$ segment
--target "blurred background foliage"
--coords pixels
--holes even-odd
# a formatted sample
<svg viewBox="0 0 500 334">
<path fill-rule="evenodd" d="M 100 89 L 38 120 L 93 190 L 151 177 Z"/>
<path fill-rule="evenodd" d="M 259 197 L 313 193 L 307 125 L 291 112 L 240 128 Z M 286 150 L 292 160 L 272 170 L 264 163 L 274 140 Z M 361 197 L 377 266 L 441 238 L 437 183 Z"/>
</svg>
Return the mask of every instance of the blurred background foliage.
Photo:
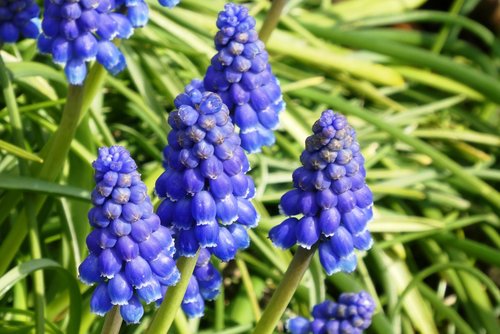
<svg viewBox="0 0 500 334">
<path fill-rule="evenodd" d="M 326 297 L 335 298 L 343 291 L 369 290 L 377 302 L 377 314 L 368 333 L 499 333 L 500 268 L 500 193 L 499 149 L 500 145 L 500 83 L 498 79 L 500 12 L 498 1 L 461 0 L 449 1 L 401 0 L 288 0 L 280 22 L 267 44 L 273 69 L 281 82 L 288 108 L 282 115 L 276 145 L 250 157 L 258 193 L 254 201 L 262 217 L 259 227 L 251 233 L 252 246 L 235 261 L 217 264 L 224 274 L 223 294 L 208 306 L 202 320 L 189 320 L 181 313 L 175 318 L 175 333 L 248 333 L 291 259 L 291 253 L 274 249 L 267 238 L 268 229 L 283 219 L 277 208 L 280 197 L 291 185 L 291 173 L 299 164 L 299 157 L 312 125 L 325 108 L 345 113 L 356 130 L 368 168 L 367 180 L 375 196 L 375 216 L 370 225 L 376 240 L 373 249 L 361 255 L 358 269 L 353 275 L 339 274 L 326 278 L 316 258 L 284 316 L 307 315 L 312 306 Z M 14 133 L 2 96 L 0 105 L 0 333 L 22 333 L 32 331 L 41 306 L 35 306 L 36 295 L 31 273 L 36 272 L 45 275 L 44 301 L 46 332 L 99 333 L 103 319 L 89 313 L 90 290 L 78 282 L 75 270 L 86 252 L 85 238 L 90 228 L 87 219 L 93 182 L 91 165 L 98 146 L 120 144 L 129 148 L 150 191 L 162 170 L 162 152 L 168 134 L 167 114 L 173 107 L 173 99 L 191 79 L 202 77 L 214 53 L 212 38 L 216 31 L 215 20 L 225 1 L 184 0 L 173 10 L 162 9 L 154 0 L 148 0 L 151 11 L 150 24 L 121 45 L 129 68 L 117 77 L 107 76 L 88 113 L 82 119 L 60 177 L 55 182 L 19 175 L 17 157 L 25 158 L 31 171 L 39 170 L 44 145 L 59 123 L 67 89 L 62 70 L 37 53 L 34 40 L 3 48 L 2 54 L 12 74 L 27 150 L 14 145 Z M 270 1 L 244 1 L 260 25 L 270 7 Z M 26 211 L 36 220 L 41 234 L 35 239 L 27 235 Z M 122 333 L 141 333 L 150 320 L 152 307 L 141 325 L 123 326 Z M 42 259 L 31 260 L 30 246 L 34 242 L 40 243 Z M 33 209 L 30 195 L 42 197 L 41 206 Z"/>
</svg>

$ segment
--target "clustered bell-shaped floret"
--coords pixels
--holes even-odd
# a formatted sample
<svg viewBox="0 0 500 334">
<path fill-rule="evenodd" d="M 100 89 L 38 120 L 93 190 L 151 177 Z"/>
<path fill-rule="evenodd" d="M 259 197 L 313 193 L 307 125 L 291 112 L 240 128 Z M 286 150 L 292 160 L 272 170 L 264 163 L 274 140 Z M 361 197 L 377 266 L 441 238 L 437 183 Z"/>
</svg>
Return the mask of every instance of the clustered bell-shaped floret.
<svg viewBox="0 0 500 334">
<path fill-rule="evenodd" d="M 156 194 L 163 199 L 157 211 L 163 225 L 175 231 L 177 256 L 193 257 L 199 248 L 208 248 L 210 252 L 223 261 L 228 261 L 234 258 L 238 250 L 248 247 L 249 241 L 247 229 L 257 226 L 259 217 L 250 200 L 255 195 L 255 188 L 252 178 L 245 174 L 250 168 L 246 155 L 240 145 L 240 139 L 235 132 L 226 106 L 217 94 L 200 90 L 202 85 L 200 81 L 194 81 L 174 101 L 177 109 L 170 113 L 168 121 L 172 129 L 168 135 L 168 144 L 164 150 L 164 166 L 166 170 L 156 181 Z"/>
<path fill-rule="evenodd" d="M 370 326 L 373 313 L 375 309 L 375 305 L 371 296 L 365 290 L 358 293 L 342 293 L 337 303 L 332 301 L 325 301 L 317 305 L 313 308 L 312 315 L 314 319 L 311 321 L 303 317 L 298 317 L 290 319 L 287 324 L 287 328 L 291 334 L 319 334 L 323 333 L 336 334 L 348 333 L 353 334 L 360 334 Z"/>
<path fill-rule="evenodd" d="M 216 299 L 220 292 L 220 288 L 222 283 L 222 276 L 210 261 L 211 253 L 206 249 L 201 249 L 193 274 L 190 278 L 188 286 L 181 305 L 183 312 L 190 318 L 196 318 L 204 316 L 205 302 Z"/>
<path fill-rule="evenodd" d="M 144 312 L 141 302 L 150 303 L 162 299 L 162 289 L 175 284 L 180 278 L 173 256 L 175 249 L 171 232 L 165 227 L 161 225 L 159 217 L 155 214 L 146 187 L 137 171 L 137 166 L 127 150 L 120 146 L 100 148 L 98 157 L 94 164 L 96 186 L 92 193 L 92 202 L 94 206 L 88 213 L 89 221 L 94 228 L 86 240 L 89 254 L 79 267 L 79 276 L 81 281 L 90 285 L 97 284 L 92 296 L 90 304 L 92 312 L 102 316 L 115 305 L 119 306 L 121 315 L 127 323 L 138 323 Z"/>
<path fill-rule="evenodd" d="M 215 45 L 218 52 L 212 59 L 204 79 L 205 89 L 219 94 L 224 102 L 229 108 L 234 124 L 238 126 L 241 140 L 241 146 L 248 152 L 259 152 L 262 146 L 271 146 L 275 141 L 273 130 L 277 128 L 279 121 L 279 114 L 285 107 L 279 83 L 273 74 L 268 59 L 268 55 L 263 42 L 259 40 L 255 25 L 255 19 L 248 14 L 248 9 L 243 6 L 230 3 L 225 5 L 225 10 L 219 13 L 217 21 L 218 32 L 215 37 Z"/>
<path fill-rule="evenodd" d="M 81 85 L 86 77 L 87 73 L 86 63 L 95 60 L 104 66 L 111 74 L 116 75 L 126 67 L 125 57 L 112 41 L 116 39 L 127 39 L 132 35 L 135 28 L 144 26 L 149 18 L 149 10 L 145 0 L 44 0 L 44 17 L 42 21 L 42 28 L 43 34 L 39 36 L 38 47 L 42 53 L 51 54 L 54 62 L 63 65 L 69 83 L 75 85 Z"/>
<path fill-rule="evenodd" d="M 16 43 L 21 37 L 28 38 L 37 38 L 39 32 L 38 23 L 37 23 L 40 10 L 35 0 L 0 0 L 0 44 L 7 43 Z"/>
<path fill-rule="evenodd" d="M 280 204 L 281 212 L 290 217 L 270 230 L 269 237 L 277 247 L 287 249 L 296 244 L 308 249 L 319 243 L 319 255 L 321 263 L 329 275 L 339 271 L 351 272 L 356 268 L 357 260 L 353 249 L 364 250 L 370 249 L 373 241 L 366 225 L 372 217 L 372 209 L 373 201 L 372 194 L 365 182 L 366 172 L 364 166 L 364 159 L 361 153 L 354 129 L 348 124 L 345 117 L 330 110 L 326 110 L 312 127 L 314 134 L 306 139 L 306 148 L 301 156 L 302 165 L 293 174 L 294 189 L 289 191 L 282 196 Z"/>
</svg>

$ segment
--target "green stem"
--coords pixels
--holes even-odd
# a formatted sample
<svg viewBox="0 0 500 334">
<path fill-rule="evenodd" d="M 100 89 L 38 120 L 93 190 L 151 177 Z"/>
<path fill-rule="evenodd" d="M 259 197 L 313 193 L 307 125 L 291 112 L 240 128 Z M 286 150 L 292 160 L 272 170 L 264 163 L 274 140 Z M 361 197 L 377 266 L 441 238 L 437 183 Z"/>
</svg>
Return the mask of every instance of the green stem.
<svg viewBox="0 0 500 334">
<path fill-rule="evenodd" d="M 186 317 L 183 312 L 177 312 L 174 320 L 174 324 L 178 334 L 190 334 L 191 332 L 188 321 Z"/>
<path fill-rule="evenodd" d="M 160 308 L 156 312 L 154 317 L 146 333 L 149 334 L 168 333 L 183 299 L 190 279 L 194 270 L 199 255 L 199 251 L 194 257 L 182 257 L 178 260 L 177 265 L 181 275 L 181 279 L 179 283 L 173 287 L 169 287 Z"/>
<path fill-rule="evenodd" d="M 304 274 L 308 267 L 315 252 L 316 248 L 313 248 L 309 250 L 299 247 L 282 279 L 280 284 L 274 293 L 261 318 L 257 324 L 253 332 L 255 334 L 268 334 L 272 333 L 299 285 Z"/>
<path fill-rule="evenodd" d="M 0 56 L 0 81 L 9 114 L 10 122 L 13 129 L 14 141 L 19 148 L 24 148 L 24 144 L 25 140 L 22 125 L 22 121 L 20 116 L 15 94 L 9 74 L 2 57 Z M 43 334 L 45 330 L 45 298 L 44 296 L 45 288 L 43 272 L 38 271 L 34 273 L 33 286 L 34 284 L 35 316 L 36 332 Z M 25 212 L 29 223 L 29 232 L 30 246 L 32 259 L 37 259 L 42 258 L 42 254 L 40 244 L 40 239 L 36 217 L 32 205 L 33 196 L 25 192 L 24 197 L 26 204 L 26 208 Z M 21 175 L 29 175 L 29 169 L 25 160 L 18 158 L 18 164 Z"/>
<path fill-rule="evenodd" d="M 219 332 L 223 330 L 225 327 L 225 292 L 224 285 L 223 282 L 221 285 L 221 289 L 219 295 L 215 301 L 215 321 L 214 327 L 215 331 Z"/>
<path fill-rule="evenodd" d="M 83 86 L 79 86 L 69 85 L 68 92 L 67 102 L 63 111 L 61 120 L 58 129 L 50 139 L 47 149 L 44 155 L 44 163 L 39 173 L 40 178 L 52 181 L 55 180 L 60 173 L 68 154 L 71 142 L 74 137 L 81 114 L 83 102 L 84 89 Z"/>
<path fill-rule="evenodd" d="M 271 7 L 267 15 L 259 33 L 259 38 L 265 43 L 268 41 L 273 31 L 276 27 L 280 19 L 281 14 L 286 4 L 287 0 L 273 0 Z"/>
<path fill-rule="evenodd" d="M 252 283 L 251 278 L 246 265 L 244 261 L 238 258 L 237 257 L 236 263 L 240 271 L 244 287 L 245 287 L 255 318 L 258 322 L 261 316 L 261 312 L 255 291 L 254 287 Z"/>
<path fill-rule="evenodd" d="M 102 334 L 117 334 L 119 333 L 122 322 L 122 318 L 119 311 L 119 307 L 118 306 L 114 306 L 106 315 L 103 327 L 101 333 Z"/>
</svg>

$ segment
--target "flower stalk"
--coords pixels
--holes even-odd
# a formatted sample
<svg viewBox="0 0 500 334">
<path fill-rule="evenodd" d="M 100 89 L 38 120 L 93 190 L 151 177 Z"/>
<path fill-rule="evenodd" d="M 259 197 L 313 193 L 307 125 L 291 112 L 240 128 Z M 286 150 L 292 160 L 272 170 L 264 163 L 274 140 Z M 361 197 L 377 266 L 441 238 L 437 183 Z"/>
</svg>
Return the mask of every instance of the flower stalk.
<svg viewBox="0 0 500 334">
<path fill-rule="evenodd" d="M 104 334 L 117 334 L 119 333 L 122 322 L 122 318 L 120 314 L 118 306 L 114 306 L 111 311 L 107 313 L 101 333 Z"/>
<path fill-rule="evenodd" d="M 255 334 L 268 334 L 272 333 L 283 314 L 300 283 L 305 272 L 309 266 L 316 249 L 316 246 L 308 250 L 299 246 L 289 266 L 282 279 L 280 284 L 274 293 L 269 303 L 264 311 L 253 332 Z"/>
<path fill-rule="evenodd" d="M 198 251 L 194 257 L 181 257 L 176 264 L 181 275 L 181 280 L 174 286 L 169 288 L 160 307 L 156 312 L 154 317 L 146 333 L 147 334 L 168 333 L 182 302 L 185 293 L 197 262 L 199 254 Z"/>
<path fill-rule="evenodd" d="M 267 15 L 259 33 L 260 38 L 265 44 L 268 41 L 273 31 L 276 27 L 280 19 L 281 14 L 286 4 L 287 0 L 273 0 L 272 5 Z"/>
</svg>

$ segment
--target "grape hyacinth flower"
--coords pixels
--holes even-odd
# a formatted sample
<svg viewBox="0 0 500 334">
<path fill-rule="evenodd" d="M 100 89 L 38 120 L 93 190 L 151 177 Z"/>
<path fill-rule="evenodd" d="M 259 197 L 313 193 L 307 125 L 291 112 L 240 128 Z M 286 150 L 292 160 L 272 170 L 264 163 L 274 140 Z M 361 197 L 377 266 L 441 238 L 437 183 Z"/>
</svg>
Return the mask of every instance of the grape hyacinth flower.
<svg viewBox="0 0 500 334">
<path fill-rule="evenodd" d="M 194 80 L 174 101 L 176 109 L 169 114 L 168 121 L 172 129 L 168 135 L 168 144 L 163 151 L 165 171 L 156 181 L 156 194 L 163 199 L 157 211 L 163 225 L 173 230 L 176 237 L 175 243 L 178 256 L 193 257 L 199 248 L 208 248 L 210 252 L 223 261 L 228 261 L 234 258 L 238 250 L 248 247 L 249 241 L 247 229 L 257 226 L 259 217 L 250 200 L 255 195 L 255 188 L 252 178 L 246 174 L 250 167 L 230 118 L 228 109 L 217 94 L 210 92 L 202 92 L 202 83 Z"/>
<path fill-rule="evenodd" d="M 35 0 L 0 0 L 0 44 L 7 43 L 15 43 L 22 37 L 34 39 L 39 35 L 39 30 L 38 23 L 40 10 Z"/>
<path fill-rule="evenodd" d="M 161 225 L 159 217 L 155 214 L 145 185 L 142 181 L 136 165 L 129 152 L 122 146 L 100 147 L 98 157 L 94 164 L 96 186 L 92 193 L 92 202 L 94 206 L 88 213 L 89 221 L 94 228 L 86 240 L 89 254 L 79 267 L 79 276 L 81 281 L 90 285 L 97 284 L 90 301 L 91 312 L 103 316 L 115 305 L 119 306 L 121 316 L 128 323 L 138 323 L 144 312 L 141 300 L 147 303 L 159 300 L 162 296 L 162 292 L 167 286 L 174 285 L 180 278 L 173 256 L 175 249 L 171 233 L 167 228 Z"/>
<path fill-rule="evenodd" d="M 149 16 L 149 10 L 145 0 L 44 0 L 44 17 L 42 21 L 42 32 L 38 40 L 39 50 L 43 53 L 52 55 L 54 63 L 64 65 L 66 77 L 71 85 L 81 85 L 86 77 L 87 73 L 86 63 L 95 60 L 104 66 L 108 72 L 115 75 L 122 71 L 126 66 L 125 58 L 119 49 L 112 41 L 116 39 L 127 39 L 133 34 L 134 28 L 142 27 L 147 23 Z M 171 1 L 166 1 L 171 5 Z"/>
<path fill-rule="evenodd" d="M 317 305 L 313 308 L 312 315 L 314 320 L 310 321 L 302 317 L 291 318 L 287 323 L 287 329 L 292 334 L 306 334 L 310 333 L 317 334 L 323 333 L 336 334 L 348 333 L 353 334 L 360 334 L 370 326 L 373 313 L 375 309 L 375 305 L 371 296 L 365 290 L 358 293 L 342 293 L 337 303 L 330 301 L 325 301 Z"/>
<path fill-rule="evenodd" d="M 255 19 L 248 14 L 248 9 L 243 6 L 230 3 L 225 5 L 224 11 L 220 12 L 217 21 L 218 32 L 215 37 L 215 47 L 218 52 L 212 59 L 204 79 L 205 89 L 219 94 L 229 109 L 234 123 L 238 127 L 241 140 L 241 146 L 247 151 L 251 153 L 260 151 L 261 147 L 273 145 L 275 141 L 273 130 L 279 125 L 279 114 L 285 107 L 279 82 L 272 73 L 264 43 L 259 39 L 255 26 Z"/>
<path fill-rule="evenodd" d="M 201 249 L 193 274 L 190 279 L 189 284 L 181 305 L 182 309 L 189 318 L 203 317 L 205 306 L 205 301 L 214 300 L 219 295 L 222 282 L 222 276 L 210 261 L 211 253 L 206 249 Z"/>
<path fill-rule="evenodd" d="M 319 258 L 328 275 L 341 271 L 350 273 L 356 268 L 357 260 L 353 249 L 366 250 L 371 249 L 372 239 L 366 225 L 372 217 L 373 200 L 371 191 L 365 183 L 366 172 L 364 166 L 364 159 L 361 153 L 354 129 L 348 124 L 345 117 L 326 109 L 312 127 L 314 134 L 306 138 L 306 148 L 301 156 L 302 167 L 295 170 L 293 174 L 294 189 L 289 191 L 282 196 L 280 203 L 280 209 L 288 218 L 270 230 L 269 236 L 276 247 L 287 249 L 297 243 L 301 247 L 308 249 L 319 244 Z"/>
</svg>

